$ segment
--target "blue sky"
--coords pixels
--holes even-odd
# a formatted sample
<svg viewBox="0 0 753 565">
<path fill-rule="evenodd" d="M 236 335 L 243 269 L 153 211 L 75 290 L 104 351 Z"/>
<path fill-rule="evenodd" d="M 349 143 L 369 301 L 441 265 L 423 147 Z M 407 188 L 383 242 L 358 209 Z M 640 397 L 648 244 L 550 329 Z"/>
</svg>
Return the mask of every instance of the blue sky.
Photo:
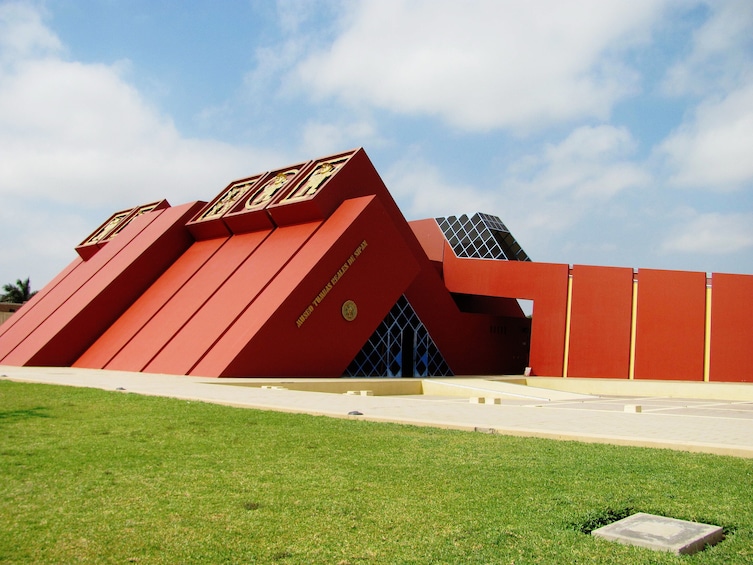
<svg viewBox="0 0 753 565">
<path fill-rule="evenodd" d="M 5 247 L 0 259 L 0 283 L 29 276 L 39 289 L 75 257 L 74 246 L 114 211 L 166 197 L 173 205 L 211 198 L 233 179 L 363 145 L 408 219 L 485 211 L 501 217 L 534 261 L 753 274 L 753 22 L 753 1 L 610 0 L 464 1 L 447 0 L 247 1 L 74 0 L 0 1 L 0 235 Z"/>
</svg>

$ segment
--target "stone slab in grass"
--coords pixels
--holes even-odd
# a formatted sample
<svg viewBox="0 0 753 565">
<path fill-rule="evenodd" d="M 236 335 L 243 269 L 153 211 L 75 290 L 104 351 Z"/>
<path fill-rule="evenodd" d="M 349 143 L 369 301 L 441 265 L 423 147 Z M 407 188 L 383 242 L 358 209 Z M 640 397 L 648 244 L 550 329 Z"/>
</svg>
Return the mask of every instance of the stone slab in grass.
<svg viewBox="0 0 753 565">
<path fill-rule="evenodd" d="M 714 545 L 724 538 L 722 527 L 717 526 L 675 519 L 643 513 L 637 513 L 626 518 L 592 531 L 592 535 L 608 540 L 628 545 L 633 545 L 660 551 L 665 551 L 677 554 L 691 554 L 700 551 L 707 545 Z"/>
</svg>

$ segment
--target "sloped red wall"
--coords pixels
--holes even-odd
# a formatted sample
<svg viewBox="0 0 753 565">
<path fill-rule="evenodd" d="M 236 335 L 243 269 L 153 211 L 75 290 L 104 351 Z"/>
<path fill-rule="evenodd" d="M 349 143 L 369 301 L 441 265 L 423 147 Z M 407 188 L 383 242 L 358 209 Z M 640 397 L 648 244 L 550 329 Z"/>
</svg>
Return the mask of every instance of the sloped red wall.
<svg viewBox="0 0 753 565">
<path fill-rule="evenodd" d="M 67 366 L 72 364 L 117 318 L 192 242 L 183 225 L 200 206 L 197 202 L 143 215 L 136 219 L 119 236 L 74 270 L 47 294 L 22 322 L 12 335 L 5 334 L 0 345 L 0 362 L 15 365 Z M 31 325 L 37 326 L 29 331 Z"/>
<path fill-rule="evenodd" d="M 416 274 L 417 264 L 379 201 L 372 197 L 363 197 L 345 201 L 321 226 L 250 304 L 189 373 L 197 375 L 216 374 L 223 376 L 265 375 L 340 376 Z M 343 315 L 343 305 L 351 300 L 358 310 L 355 319 L 348 321 Z M 236 344 L 247 344 L 240 348 Z"/>
<path fill-rule="evenodd" d="M 177 333 L 181 332 L 196 311 L 200 309 L 235 272 L 261 243 L 268 232 L 257 232 L 220 240 L 223 244 L 200 267 L 181 289 L 171 297 L 165 297 L 166 303 L 155 315 L 106 366 L 107 369 L 142 371 Z M 219 317 L 224 314 L 219 311 L 215 314 Z"/>
<path fill-rule="evenodd" d="M 77 367 L 94 368 L 104 368 L 162 309 L 166 307 L 175 296 L 194 276 L 197 272 L 225 242 L 226 238 L 196 242 L 168 268 L 166 272 L 137 299 L 89 348 L 73 365 Z"/>
<path fill-rule="evenodd" d="M 144 369 L 148 372 L 177 372 L 185 375 L 214 347 L 228 330 L 270 282 L 316 230 L 321 222 L 311 222 L 279 229 L 270 232 L 259 232 L 246 234 L 260 239 L 252 254 L 220 285 L 212 287 L 210 297 L 205 302 L 201 302 L 180 331 L 171 336 L 165 346 Z M 203 374 L 207 376 L 219 376 L 220 372 L 208 369 Z M 238 349 L 244 345 L 239 342 L 234 346 Z M 252 375 L 253 369 L 249 366 L 247 373 Z"/>
</svg>

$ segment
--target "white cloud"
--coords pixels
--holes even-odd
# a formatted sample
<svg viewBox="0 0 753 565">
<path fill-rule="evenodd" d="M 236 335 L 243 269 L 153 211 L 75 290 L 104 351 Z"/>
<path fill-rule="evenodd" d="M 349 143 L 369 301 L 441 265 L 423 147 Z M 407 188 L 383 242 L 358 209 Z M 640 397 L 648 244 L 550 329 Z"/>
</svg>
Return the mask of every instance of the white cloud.
<svg viewBox="0 0 753 565">
<path fill-rule="evenodd" d="M 510 181 L 527 192 L 549 198 L 557 193 L 572 199 L 595 198 L 606 199 L 623 190 L 646 185 L 651 177 L 642 167 L 627 158 L 635 151 L 635 142 L 627 129 L 604 125 L 594 127 L 586 126 L 577 128 L 559 144 L 546 146 L 540 156 L 530 157 L 527 161 L 527 170 L 516 169 Z"/>
<path fill-rule="evenodd" d="M 629 202 L 630 192 L 643 189 L 651 183 L 651 175 L 642 164 L 632 160 L 637 144 L 627 129 L 606 125 L 593 127 L 585 126 L 577 128 L 558 144 L 547 144 L 536 154 L 530 156 L 509 169 L 499 188 L 498 198 L 503 205 L 499 212 L 502 218 L 524 247 L 535 259 L 552 254 L 554 248 L 559 248 L 557 261 L 583 260 L 590 250 L 603 252 L 617 244 L 614 240 L 605 239 L 607 234 L 600 235 L 597 224 L 603 228 L 613 222 L 624 223 L 622 207 L 615 202 L 626 194 Z"/>
<path fill-rule="evenodd" d="M 546 2 L 424 0 L 410 2 L 403 0 L 366 0 L 343 4 L 340 35 L 325 49 L 315 52 L 298 65 L 295 76 L 305 90 L 317 97 L 337 97 L 353 104 L 365 103 L 405 114 L 434 115 L 459 128 L 482 131 L 497 128 L 525 129 L 588 117 L 606 118 L 615 102 L 638 89 L 638 74 L 618 62 L 615 53 L 648 39 L 651 27 L 663 9 L 663 1 L 618 1 L 586 0 L 575 5 L 557 0 Z"/>
<path fill-rule="evenodd" d="M 733 213 L 729 214 L 713 213 L 695 213 L 677 225 L 669 237 L 664 240 L 661 245 L 662 251 L 695 254 L 721 255 L 737 253 L 746 249 L 753 247 L 753 213 Z"/>
<path fill-rule="evenodd" d="M 27 3 L 17 2 L 6 2 L 0 5 L 0 63 L 12 63 L 18 59 L 38 54 L 62 51 L 62 45 L 57 36 L 44 25 L 40 12 Z"/>
<path fill-rule="evenodd" d="M 495 208 L 495 195 L 477 188 L 455 182 L 451 179 L 444 178 L 439 168 L 417 157 L 409 157 L 395 163 L 384 175 L 385 182 L 407 219 L 418 219 L 487 211 L 492 212 Z"/>
<path fill-rule="evenodd" d="M 16 71 L 0 77 L 0 165 L 4 173 L 0 181 L 0 194 L 22 194 L 27 198 L 42 198 L 53 201 L 80 202 L 83 206 L 146 201 L 165 196 L 178 203 L 195 198 L 211 198 L 232 175 L 242 176 L 254 172 L 261 162 L 260 153 L 250 148 L 242 149 L 218 142 L 183 139 L 168 118 L 161 116 L 147 105 L 136 90 L 123 81 L 113 68 L 103 65 L 88 65 L 49 58 L 25 62 Z"/>
<path fill-rule="evenodd" d="M 750 80 L 753 67 L 749 51 L 753 45 L 753 4 L 748 0 L 714 0 L 705 2 L 710 14 L 708 18 L 693 34 L 692 47 L 688 56 L 671 67 L 666 74 L 663 86 L 665 92 L 672 95 L 682 95 L 688 93 L 702 94 L 735 87 L 742 82 Z"/>
<path fill-rule="evenodd" d="M 627 130 L 610 126 L 579 127 L 558 144 L 546 145 L 540 152 L 516 163 L 502 179 L 490 179 L 480 186 L 473 186 L 445 177 L 439 168 L 413 156 L 400 161 L 385 176 L 385 181 L 402 209 L 410 219 L 481 211 L 499 215 L 525 247 L 536 248 L 559 239 L 563 233 L 581 223 L 584 218 L 618 213 L 609 202 L 620 193 L 645 187 L 651 182 L 651 176 L 641 165 L 629 160 L 635 149 L 635 142 Z"/>
<path fill-rule="evenodd" d="M 663 85 L 665 92 L 671 95 L 699 95 L 703 98 L 686 116 L 682 124 L 671 133 L 657 148 L 657 155 L 669 164 L 669 182 L 677 186 L 723 191 L 739 190 L 753 181 L 753 162 L 750 158 L 750 148 L 753 144 L 753 60 L 751 56 L 753 45 L 753 4 L 747 0 L 718 0 L 705 3 L 710 15 L 694 33 L 691 52 L 668 71 Z"/>
<path fill-rule="evenodd" d="M 301 29 L 304 25 L 315 13 L 328 12 L 330 8 L 326 3 L 321 2 L 312 2 L 309 0 L 276 0 L 276 8 L 279 24 L 283 31 L 298 34 L 307 30 Z"/>
<path fill-rule="evenodd" d="M 140 93 L 120 76 L 123 65 L 86 64 L 63 59 L 64 47 L 30 4 L 0 4 L 0 192 L 5 208 L 13 212 L 0 226 L 2 241 L 14 241 L 14 256 L 5 255 L 1 266 L 9 278 L 31 276 L 37 285 L 45 282 L 73 256 L 73 247 L 113 211 L 164 198 L 174 205 L 197 199 L 209 200 L 233 179 L 265 170 L 283 161 L 280 156 L 268 150 L 234 146 L 219 141 L 184 138 L 169 119 L 150 106 Z M 60 253 L 61 240 L 70 253 Z"/>
<path fill-rule="evenodd" d="M 753 160 L 750 153 L 753 146 L 753 81 L 751 83 L 731 92 L 721 100 L 710 100 L 700 104 L 685 123 L 668 137 L 658 148 L 659 155 L 666 157 L 672 169 L 671 181 L 678 186 L 704 188 L 715 190 L 734 190 L 753 182 Z"/>
<path fill-rule="evenodd" d="M 325 155 L 335 153 L 347 149 L 368 145 L 372 147 L 380 143 L 374 124 L 366 120 L 353 123 L 332 122 L 312 121 L 307 122 L 303 125 L 300 141 L 301 151 L 307 155 Z"/>
<path fill-rule="evenodd" d="M 89 220 L 75 210 L 51 209 L 40 206 L 36 207 L 3 206 L 0 215 L 0 232 L 4 241 L 13 243 L 5 246 L 0 259 L 0 275 L 9 280 L 16 278 L 30 276 L 35 290 L 39 288 L 77 256 L 73 248 L 100 223 L 106 219 L 107 215 Z M 4 279 L 1 284 L 8 282 Z"/>
</svg>

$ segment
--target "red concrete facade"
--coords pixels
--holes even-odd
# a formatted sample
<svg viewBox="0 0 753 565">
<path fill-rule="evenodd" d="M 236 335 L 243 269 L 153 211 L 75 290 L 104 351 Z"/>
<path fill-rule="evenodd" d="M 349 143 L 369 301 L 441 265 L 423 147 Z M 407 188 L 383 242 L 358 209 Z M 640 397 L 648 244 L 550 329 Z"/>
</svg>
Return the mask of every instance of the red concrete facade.
<svg viewBox="0 0 753 565">
<path fill-rule="evenodd" d="M 478 235 L 448 234 L 433 218 L 407 223 L 364 151 L 359 149 L 249 176 L 229 184 L 211 200 L 172 207 L 163 200 L 114 213 L 76 248 L 80 256 L 0 328 L 0 364 L 68 366 L 221 377 L 288 376 L 331 377 L 377 370 L 393 376 L 431 376 L 431 371 L 459 375 L 515 374 L 527 367 L 536 375 L 591 378 L 707 380 L 725 382 L 753 382 L 753 276 L 697 273 L 530 262 L 524 254 L 517 260 L 459 255 L 456 246 L 473 245 Z M 484 245 L 510 245 L 511 236 L 500 222 Z M 515 299 L 533 300 L 533 318 L 526 317 Z"/>
<path fill-rule="evenodd" d="M 753 382 L 753 307 L 753 277 L 729 274 L 712 273 L 711 281 L 710 358 L 710 380 L 722 382 Z"/>
<path fill-rule="evenodd" d="M 526 299 L 534 301 L 533 321 L 531 331 L 530 364 L 540 374 L 562 377 L 566 326 L 568 265 L 526 262 L 457 259 L 450 249 L 446 249 L 444 266 L 445 282 L 451 292 Z"/>
<path fill-rule="evenodd" d="M 155 279 L 165 269 L 191 245 L 191 239 L 185 228 L 185 222 L 199 205 L 195 203 L 145 214 L 134 220 L 125 231 L 86 261 L 76 263 L 58 283 L 22 308 L 18 321 L 4 332 L 0 346 L 1 363 L 15 365 L 70 365 L 104 331 L 116 320 L 126 306 L 132 303 Z"/>
<path fill-rule="evenodd" d="M 567 376 L 629 379 L 630 363 L 633 269 L 576 265 L 572 269 L 572 291 Z"/>
<path fill-rule="evenodd" d="M 706 273 L 641 269 L 638 273 L 637 326 L 635 349 L 635 379 L 651 379 L 658 375 L 663 379 L 684 380 L 689 381 L 704 380 L 704 338 Z"/>
</svg>

